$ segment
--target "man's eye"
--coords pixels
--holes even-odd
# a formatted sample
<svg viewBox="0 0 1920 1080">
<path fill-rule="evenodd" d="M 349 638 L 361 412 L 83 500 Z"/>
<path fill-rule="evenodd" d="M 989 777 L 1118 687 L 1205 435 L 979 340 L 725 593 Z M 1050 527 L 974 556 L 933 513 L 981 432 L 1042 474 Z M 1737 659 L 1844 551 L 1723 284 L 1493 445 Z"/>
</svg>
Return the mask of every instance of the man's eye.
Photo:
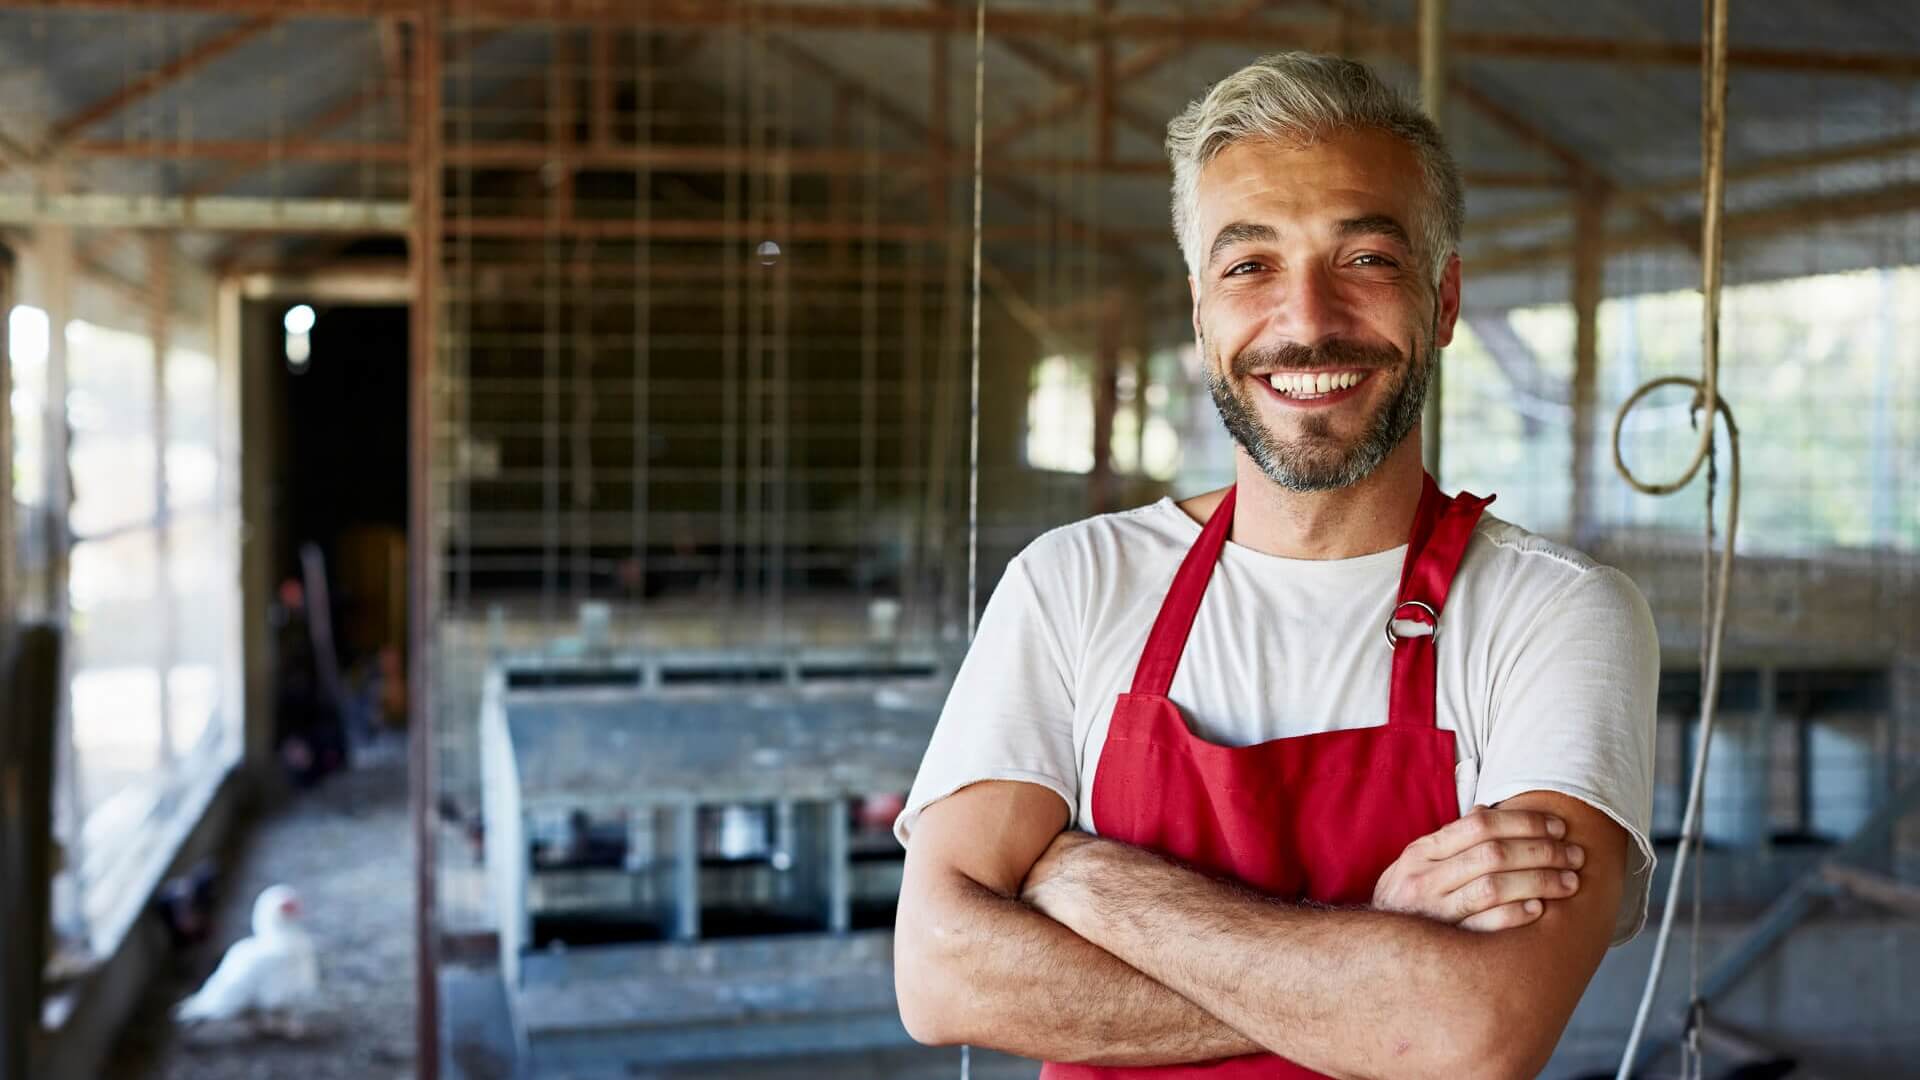
<svg viewBox="0 0 1920 1080">
<path fill-rule="evenodd" d="M 1244 261 L 1231 266 L 1227 272 L 1227 276 L 1245 276 L 1242 272 L 1243 269 L 1249 268 L 1258 269 L 1260 264 L 1254 261 Z"/>
<path fill-rule="evenodd" d="M 1391 268 L 1398 265 L 1392 260 L 1379 254 L 1367 253 L 1355 257 L 1353 262 L 1358 265 L 1377 266 Z"/>
</svg>

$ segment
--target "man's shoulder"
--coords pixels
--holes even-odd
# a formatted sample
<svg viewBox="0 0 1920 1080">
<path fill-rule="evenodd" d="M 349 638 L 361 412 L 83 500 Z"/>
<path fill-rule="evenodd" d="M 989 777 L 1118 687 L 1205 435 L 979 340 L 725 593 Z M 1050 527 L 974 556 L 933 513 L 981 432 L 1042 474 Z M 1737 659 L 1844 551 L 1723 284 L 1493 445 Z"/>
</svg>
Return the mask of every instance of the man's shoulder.
<svg viewBox="0 0 1920 1080">
<path fill-rule="evenodd" d="M 1487 514 L 1479 524 L 1460 573 L 1470 589 L 1498 599 L 1493 606 L 1507 616 L 1551 606 L 1569 618 L 1589 617 L 1600 611 L 1636 623 L 1652 624 L 1645 599 L 1636 584 L 1624 573 L 1571 546 Z"/>
<path fill-rule="evenodd" d="M 1518 574 L 1563 585 L 1598 570 L 1608 569 L 1587 554 L 1568 545 L 1490 514 L 1483 515 L 1475 530 L 1474 541 L 1469 550 L 1469 559 L 1502 576 Z"/>
<path fill-rule="evenodd" d="M 1121 570 L 1144 561 L 1152 563 L 1169 552 L 1184 552 L 1200 529 L 1169 497 L 1155 502 L 1124 510 L 1095 515 L 1047 530 L 1027 545 L 1017 558 L 1027 572 L 1044 581 L 1048 575 L 1076 569 L 1097 568 L 1106 572 Z"/>
</svg>

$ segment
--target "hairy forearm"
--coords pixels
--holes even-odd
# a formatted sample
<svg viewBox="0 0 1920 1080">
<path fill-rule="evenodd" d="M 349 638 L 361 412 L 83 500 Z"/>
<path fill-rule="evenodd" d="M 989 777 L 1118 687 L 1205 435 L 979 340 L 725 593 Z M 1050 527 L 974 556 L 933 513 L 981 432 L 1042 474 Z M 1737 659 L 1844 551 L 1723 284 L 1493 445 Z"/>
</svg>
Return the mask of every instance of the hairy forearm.
<svg viewBox="0 0 1920 1080">
<path fill-rule="evenodd" d="M 1057 874 L 1029 896 L 1067 927 L 1276 1053 L 1322 1072 L 1342 1077 L 1494 1076 L 1523 1071 L 1532 1043 L 1526 1011 L 1502 1005 L 1521 996 L 1489 954 L 1515 935 L 1479 935 L 1419 917 L 1362 909 L 1331 909 L 1283 903 L 1210 878 L 1125 845 L 1090 838 L 1059 861 Z"/>
<path fill-rule="evenodd" d="M 956 875 L 933 894 L 902 908 L 897 929 L 896 962 L 902 1012 L 917 1039 L 940 1044 L 967 1042 L 1043 1060 L 1117 1066 L 1180 1064 L 1257 1052 L 1262 1048 L 1182 997 L 1023 902 Z"/>
</svg>

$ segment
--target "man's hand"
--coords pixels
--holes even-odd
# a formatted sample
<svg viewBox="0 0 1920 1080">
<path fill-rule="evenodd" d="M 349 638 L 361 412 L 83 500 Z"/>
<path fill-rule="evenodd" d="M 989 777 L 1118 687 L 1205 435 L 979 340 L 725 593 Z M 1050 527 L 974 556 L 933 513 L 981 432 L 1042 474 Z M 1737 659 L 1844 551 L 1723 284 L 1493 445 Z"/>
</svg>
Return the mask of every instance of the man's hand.
<svg viewBox="0 0 1920 1080">
<path fill-rule="evenodd" d="M 1377 881 L 1372 904 L 1375 909 L 1419 915 L 1470 930 L 1495 931 L 1522 926 L 1541 918 L 1547 900 L 1570 898 L 1579 888 L 1578 870 L 1586 860 L 1581 846 L 1564 841 L 1566 822 L 1550 814 L 1526 810 L 1505 810 L 1476 806 L 1470 813 L 1411 843 Z"/>
</svg>

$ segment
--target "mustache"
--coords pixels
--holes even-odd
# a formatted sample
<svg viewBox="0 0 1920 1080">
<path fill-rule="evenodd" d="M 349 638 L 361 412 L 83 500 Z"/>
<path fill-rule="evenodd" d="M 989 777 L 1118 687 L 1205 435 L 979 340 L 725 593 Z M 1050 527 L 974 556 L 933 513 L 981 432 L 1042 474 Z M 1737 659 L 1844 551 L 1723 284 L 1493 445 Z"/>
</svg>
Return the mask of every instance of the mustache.
<svg viewBox="0 0 1920 1080">
<path fill-rule="evenodd" d="M 1313 370 L 1334 367 L 1386 368 L 1405 364 L 1406 357 L 1399 349 L 1386 345 L 1373 345 L 1342 339 L 1330 339 L 1313 345 L 1291 344 L 1247 349 L 1236 355 L 1228 366 L 1232 375 L 1241 377 L 1250 376 L 1256 371 Z"/>
</svg>

